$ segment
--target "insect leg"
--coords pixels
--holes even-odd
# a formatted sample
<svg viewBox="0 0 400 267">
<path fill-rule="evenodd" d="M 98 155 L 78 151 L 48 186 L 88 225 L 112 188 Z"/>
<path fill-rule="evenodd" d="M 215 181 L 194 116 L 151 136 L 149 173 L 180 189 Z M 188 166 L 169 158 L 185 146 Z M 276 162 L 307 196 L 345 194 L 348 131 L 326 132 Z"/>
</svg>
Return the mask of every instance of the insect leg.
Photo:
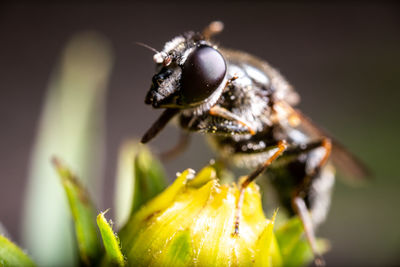
<svg viewBox="0 0 400 267">
<path fill-rule="evenodd" d="M 294 196 L 292 200 L 292 205 L 294 210 L 302 222 L 306 238 L 309 244 L 314 255 L 314 261 L 317 266 L 324 266 L 325 262 L 322 256 L 319 252 L 316 244 L 316 240 L 314 231 L 314 227 L 311 216 L 304 199 L 307 195 L 308 188 L 317 175 L 320 170 L 326 163 L 331 153 L 332 146 L 330 140 L 327 138 L 323 138 L 321 141 L 308 144 L 304 147 L 300 147 L 300 150 L 303 152 L 311 151 L 316 148 L 322 147 L 326 149 L 325 150 L 324 154 L 320 159 L 318 163 L 306 173 L 306 176 L 300 186 L 295 192 Z"/>
<path fill-rule="evenodd" d="M 141 140 L 141 143 L 146 143 L 148 142 L 156 136 L 166 125 L 175 115 L 179 113 L 179 109 L 174 109 L 170 108 L 172 109 L 166 109 L 147 131 L 144 135 Z"/>
<path fill-rule="evenodd" d="M 244 197 L 244 193 L 247 186 L 253 181 L 261 174 L 265 171 L 270 164 L 286 150 L 287 146 L 286 141 L 282 140 L 278 142 L 277 147 L 277 151 L 269 158 L 263 164 L 250 174 L 249 174 L 240 186 L 240 193 L 236 208 L 235 217 L 235 226 L 234 235 L 238 235 L 239 233 L 239 227 L 241 214 L 241 210 L 243 203 Z"/>
<path fill-rule="evenodd" d="M 181 131 L 181 132 L 178 143 L 172 148 L 160 154 L 160 157 L 162 161 L 166 161 L 170 160 L 174 158 L 184 151 L 187 147 L 190 141 L 190 137 L 189 133 L 185 131 Z"/>
<path fill-rule="evenodd" d="M 245 121 L 235 114 L 224 108 L 218 105 L 214 105 L 209 111 L 210 114 L 214 116 L 219 116 L 228 120 L 234 121 L 238 123 L 247 128 L 249 132 L 253 135 L 255 134 L 255 130 Z"/>
<path fill-rule="evenodd" d="M 314 229 L 311 217 L 304 200 L 303 198 L 297 196 L 293 198 L 293 205 L 303 225 L 304 230 L 307 240 L 310 245 L 312 252 L 314 256 L 314 261 L 317 267 L 318 266 L 325 266 L 325 262 L 322 256 L 318 251 L 318 249 L 316 245 L 316 241 Z"/>
</svg>

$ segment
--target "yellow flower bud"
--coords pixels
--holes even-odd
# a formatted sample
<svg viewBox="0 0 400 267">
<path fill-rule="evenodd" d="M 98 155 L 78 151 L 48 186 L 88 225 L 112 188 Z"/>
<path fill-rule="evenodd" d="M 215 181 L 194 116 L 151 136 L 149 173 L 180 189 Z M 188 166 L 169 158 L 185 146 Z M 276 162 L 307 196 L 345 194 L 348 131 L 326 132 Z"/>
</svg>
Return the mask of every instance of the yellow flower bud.
<svg viewBox="0 0 400 267">
<path fill-rule="evenodd" d="M 234 235 L 235 214 L 239 193 L 237 185 L 220 185 L 217 180 L 215 170 L 210 167 L 206 167 L 194 178 L 194 171 L 189 169 L 180 174 L 173 184 L 160 194 L 145 205 L 137 212 L 120 233 L 123 252 L 127 259 L 129 265 L 156 266 L 278 266 L 282 263 L 276 240 L 273 233 L 274 220 L 266 219 L 262 210 L 261 199 L 258 187 L 254 183 L 247 187 L 244 198 L 239 235 Z"/>
</svg>

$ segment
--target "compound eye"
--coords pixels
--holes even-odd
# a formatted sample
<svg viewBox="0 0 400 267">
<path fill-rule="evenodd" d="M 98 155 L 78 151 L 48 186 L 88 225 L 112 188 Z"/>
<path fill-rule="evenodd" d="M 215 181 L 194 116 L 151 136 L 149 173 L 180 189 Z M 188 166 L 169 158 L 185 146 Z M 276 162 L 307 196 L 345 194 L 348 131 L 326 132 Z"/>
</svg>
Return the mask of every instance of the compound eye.
<svg viewBox="0 0 400 267">
<path fill-rule="evenodd" d="M 183 104 L 193 104 L 204 100 L 210 96 L 218 87 L 224 79 L 226 72 L 226 64 L 222 55 L 215 49 L 209 46 L 200 46 L 191 53 L 186 60 L 182 68 L 181 88 L 182 100 Z"/>
</svg>

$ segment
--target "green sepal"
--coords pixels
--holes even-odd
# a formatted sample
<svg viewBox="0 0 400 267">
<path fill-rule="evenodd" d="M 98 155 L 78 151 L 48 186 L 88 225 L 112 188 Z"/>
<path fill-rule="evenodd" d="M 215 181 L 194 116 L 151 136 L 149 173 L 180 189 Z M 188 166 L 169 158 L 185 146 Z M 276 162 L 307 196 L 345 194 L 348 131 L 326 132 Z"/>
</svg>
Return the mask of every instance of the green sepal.
<svg viewBox="0 0 400 267">
<path fill-rule="evenodd" d="M 135 158 L 134 165 L 134 190 L 133 201 L 131 211 L 131 215 L 135 213 L 140 207 L 151 199 L 156 196 L 166 188 L 166 176 L 163 168 L 160 162 L 155 158 L 152 155 L 146 146 L 141 146 L 138 153 Z"/>
<path fill-rule="evenodd" d="M 108 265 L 112 264 L 118 266 L 125 266 L 125 260 L 120 247 L 120 241 L 118 237 L 114 232 L 112 228 L 112 222 L 108 223 L 104 215 L 108 210 L 100 213 L 97 217 L 97 224 L 100 230 L 101 235 L 103 242 L 106 254 L 106 260 Z"/>
<path fill-rule="evenodd" d="M 81 259 L 84 263 L 88 265 L 98 261 L 101 250 L 100 242 L 97 235 L 97 230 L 95 218 L 96 218 L 96 213 L 91 200 L 89 194 L 73 174 L 56 159 L 53 159 L 53 163 L 58 173 L 67 197 L 70 209 L 73 219 L 75 227 L 75 231 L 78 244 L 78 247 Z"/>
</svg>

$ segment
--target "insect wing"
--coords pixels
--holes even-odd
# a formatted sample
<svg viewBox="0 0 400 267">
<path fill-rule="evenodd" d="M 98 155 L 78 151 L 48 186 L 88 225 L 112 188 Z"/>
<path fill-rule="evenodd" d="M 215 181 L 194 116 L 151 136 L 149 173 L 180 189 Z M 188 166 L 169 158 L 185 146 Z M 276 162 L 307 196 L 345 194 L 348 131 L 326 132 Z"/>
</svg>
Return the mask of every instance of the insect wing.
<svg viewBox="0 0 400 267">
<path fill-rule="evenodd" d="M 341 174 L 350 182 L 361 182 L 371 177 L 371 172 L 367 166 L 363 162 L 350 152 L 339 142 L 325 131 L 319 127 L 314 124 L 311 119 L 304 115 L 300 111 L 294 110 L 300 119 L 301 126 L 317 135 L 326 137 L 330 139 L 332 143 L 332 151 L 331 158 L 333 163 L 338 169 Z"/>
</svg>

